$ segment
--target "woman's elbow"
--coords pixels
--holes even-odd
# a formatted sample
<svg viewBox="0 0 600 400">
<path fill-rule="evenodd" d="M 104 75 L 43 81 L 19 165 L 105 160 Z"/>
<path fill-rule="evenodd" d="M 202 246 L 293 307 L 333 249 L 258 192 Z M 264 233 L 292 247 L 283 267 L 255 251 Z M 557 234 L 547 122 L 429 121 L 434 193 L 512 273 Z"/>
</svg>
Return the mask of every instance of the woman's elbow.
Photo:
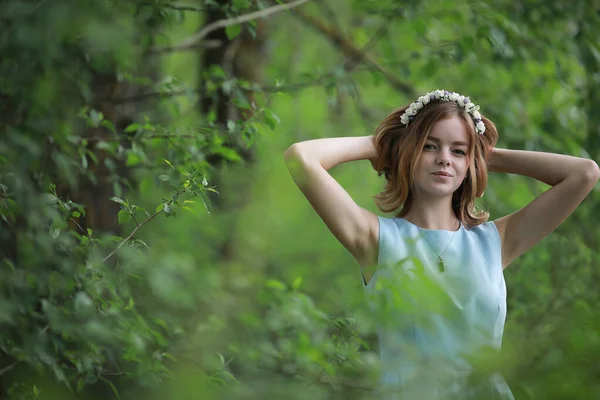
<svg viewBox="0 0 600 400">
<path fill-rule="evenodd" d="M 586 179 L 590 181 L 594 184 L 598 182 L 599 179 L 600 181 L 600 168 L 597 163 L 593 160 L 585 160 L 587 161 L 584 174 L 585 174 Z"/>
</svg>

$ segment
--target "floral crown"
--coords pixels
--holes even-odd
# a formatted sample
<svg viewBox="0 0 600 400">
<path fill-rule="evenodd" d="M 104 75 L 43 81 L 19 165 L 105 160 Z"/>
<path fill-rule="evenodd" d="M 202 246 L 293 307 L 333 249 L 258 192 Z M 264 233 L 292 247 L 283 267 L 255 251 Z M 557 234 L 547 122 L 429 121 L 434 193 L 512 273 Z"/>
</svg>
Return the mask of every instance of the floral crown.
<svg viewBox="0 0 600 400">
<path fill-rule="evenodd" d="M 470 114 L 475 124 L 476 131 L 480 134 L 485 133 L 485 126 L 478 111 L 480 107 L 471 102 L 469 98 L 454 92 L 450 92 L 443 90 L 435 90 L 420 97 L 408 107 L 400 117 L 401 122 L 406 125 L 413 120 L 418 111 L 430 102 L 435 100 L 447 102 L 451 101 L 463 108 Z"/>
</svg>

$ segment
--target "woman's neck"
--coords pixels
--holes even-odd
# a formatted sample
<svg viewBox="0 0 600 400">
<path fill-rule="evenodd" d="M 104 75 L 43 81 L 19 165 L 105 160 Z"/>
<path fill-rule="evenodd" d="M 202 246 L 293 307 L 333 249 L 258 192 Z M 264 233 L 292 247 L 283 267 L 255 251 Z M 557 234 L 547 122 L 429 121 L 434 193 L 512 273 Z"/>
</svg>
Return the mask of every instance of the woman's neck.
<svg viewBox="0 0 600 400">
<path fill-rule="evenodd" d="M 444 230 L 455 231 L 460 228 L 460 223 L 457 217 L 451 209 L 448 209 L 439 207 L 434 209 L 421 207 L 416 207 L 414 203 L 410 210 L 403 218 L 411 223 L 424 229 L 435 230 Z"/>
</svg>

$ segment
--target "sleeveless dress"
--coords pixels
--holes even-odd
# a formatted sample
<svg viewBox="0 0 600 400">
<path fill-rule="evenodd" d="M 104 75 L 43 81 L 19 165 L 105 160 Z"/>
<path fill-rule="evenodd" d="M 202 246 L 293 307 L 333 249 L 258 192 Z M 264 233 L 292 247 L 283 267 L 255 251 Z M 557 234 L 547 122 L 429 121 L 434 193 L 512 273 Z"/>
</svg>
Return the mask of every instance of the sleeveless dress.
<svg viewBox="0 0 600 400">
<path fill-rule="evenodd" d="M 365 288 L 369 304 L 377 327 L 380 353 L 381 375 L 376 391 L 377 398 L 430 400 L 453 399 L 489 399 L 514 400 L 513 394 L 501 375 L 490 370 L 490 365 L 498 361 L 506 316 L 506 286 L 502 270 L 500 237 L 494 222 L 489 222 L 468 228 L 461 224 L 459 231 L 433 230 L 423 229 L 401 218 L 379 218 L 379 252 L 377 269 Z M 436 259 L 442 251 L 444 263 L 443 271 Z"/>
</svg>

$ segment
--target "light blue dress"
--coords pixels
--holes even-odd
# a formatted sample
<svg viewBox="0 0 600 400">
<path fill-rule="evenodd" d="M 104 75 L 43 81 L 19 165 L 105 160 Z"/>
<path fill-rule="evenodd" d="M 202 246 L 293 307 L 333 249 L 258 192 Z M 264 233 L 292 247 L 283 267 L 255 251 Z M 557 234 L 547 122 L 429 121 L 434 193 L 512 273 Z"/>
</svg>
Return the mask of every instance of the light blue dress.
<svg viewBox="0 0 600 400">
<path fill-rule="evenodd" d="M 470 228 L 461 225 L 458 231 L 434 230 L 423 229 L 401 218 L 379 218 L 379 255 L 377 269 L 365 288 L 378 331 L 381 362 L 381 378 L 376 391 L 378 398 L 431 400 L 452 399 L 515 399 L 501 375 L 489 369 L 491 364 L 498 361 L 506 316 L 506 289 L 501 260 L 501 244 L 498 230 L 492 221 Z M 444 271 L 437 262 L 438 255 L 443 252 Z"/>
</svg>

